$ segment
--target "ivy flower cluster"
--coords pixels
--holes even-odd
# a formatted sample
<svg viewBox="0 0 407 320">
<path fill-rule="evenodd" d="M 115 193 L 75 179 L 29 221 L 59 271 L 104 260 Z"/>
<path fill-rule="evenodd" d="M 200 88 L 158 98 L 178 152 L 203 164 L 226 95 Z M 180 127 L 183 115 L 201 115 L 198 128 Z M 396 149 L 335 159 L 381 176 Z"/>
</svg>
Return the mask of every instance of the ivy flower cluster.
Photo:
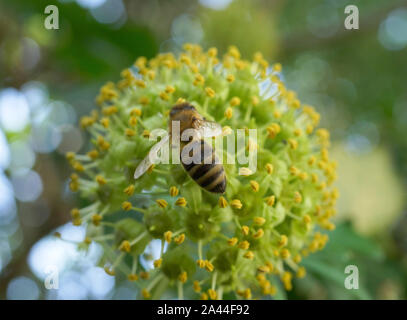
<svg viewBox="0 0 407 320">
<path fill-rule="evenodd" d="M 231 298 L 246 299 L 274 296 L 279 288 L 291 290 L 293 277 L 303 278 L 307 272 L 301 264 L 302 258 L 324 247 L 328 239 L 327 232 L 335 227 L 330 218 L 335 215 L 335 204 L 339 193 L 332 185 L 336 178 L 336 163 L 329 158 L 329 131 L 318 127 L 320 116 L 313 107 L 302 104 L 294 92 L 287 89 L 281 79 L 282 66 L 278 63 L 271 65 L 257 52 L 251 61 L 242 59 L 238 49 L 233 46 L 220 58 L 215 47 L 205 51 L 198 45 L 186 44 L 182 53 L 176 56 L 170 53 L 160 54 L 149 60 L 141 56 L 130 68 L 122 71 L 121 78 L 117 83 L 109 82 L 102 87 L 96 101 L 98 108 L 80 120 L 80 126 L 89 133 L 92 147 L 84 154 L 67 153 L 67 158 L 74 171 L 71 176 L 69 186 L 72 191 L 79 193 L 85 204 L 82 208 L 73 208 L 71 213 L 74 226 L 86 225 L 86 239 L 79 245 L 84 249 L 94 241 L 105 249 L 100 263 L 110 276 L 126 276 L 135 286 L 142 298 L 159 299 L 163 293 L 174 288 L 181 299 L 186 294 L 190 298 L 213 299 Z M 207 192 L 188 176 L 181 165 L 169 164 L 152 165 L 140 179 L 133 180 L 134 170 L 155 143 L 149 139 L 151 131 L 158 128 L 167 129 L 169 112 L 173 105 L 188 101 L 206 118 L 222 125 L 224 132 L 239 129 L 257 129 L 257 142 L 248 141 L 246 151 L 255 148 L 258 156 L 256 172 L 230 164 L 224 164 L 227 180 L 226 194 L 221 195 Z M 154 268 L 148 269 L 140 262 L 150 242 L 157 239 L 161 244 L 159 258 L 153 261 Z"/>
</svg>

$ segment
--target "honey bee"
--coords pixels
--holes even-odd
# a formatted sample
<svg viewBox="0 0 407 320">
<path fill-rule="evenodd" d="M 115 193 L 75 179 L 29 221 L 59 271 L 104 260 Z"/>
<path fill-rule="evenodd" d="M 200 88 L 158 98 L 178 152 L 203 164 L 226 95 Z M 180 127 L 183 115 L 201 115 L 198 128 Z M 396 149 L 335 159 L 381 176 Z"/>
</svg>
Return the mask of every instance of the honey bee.
<svg viewBox="0 0 407 320">
<path fill-rule="evenodd" d="M 216 122 L 208 121 L 198 113 L 194 106 L 187 102 L 172 106 L 169 116 L 169 135 L 167 135 L 151 148 L 148 155 L 143 159 L 136 169 L 134 176 L 136 180 L 147 171 L 158 157 L 158 151 L 163 145 L 169 141 L 169 137 L 172 136 L 172 123 L 179 120 L 180 134 L 180 138 L 186 129 L 193 129 L 188 131 L 193 132 L 192 136 L 186 141 L 180 141 L 180 160 L 185 170 L 192 179 L 200 186 L 206 190 L 213 193 L 224 193 L 226 189 L 226 176 L 224 168 L 222 164 L 220 164 L 213 148 L 203 140 L 203 138 L 220 136 L 222 133 L 222 126 Z M 198 158 L 193 156 L 193 150 L 199 150 Z"/>
</svg>

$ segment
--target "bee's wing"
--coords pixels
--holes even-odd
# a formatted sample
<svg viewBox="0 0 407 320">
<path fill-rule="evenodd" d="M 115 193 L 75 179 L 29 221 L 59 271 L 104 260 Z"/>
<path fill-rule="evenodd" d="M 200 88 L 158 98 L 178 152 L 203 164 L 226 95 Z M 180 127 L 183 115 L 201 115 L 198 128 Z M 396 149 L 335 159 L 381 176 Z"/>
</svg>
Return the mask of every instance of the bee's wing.
<svg viewBox="0 0 407 320">
<path fill-rule="evenodd" d="M 206 138 L 207 137 L 213 137 L 220 136 L 222 133 L 222 127 L 219 123 L 211 121 L 203 120 L 204 119 L 199 119 L 195 121 L 194 126 L 196 130 L 198 130 L 202 137 Z"/>
<path fill-rule="evenodd" d="M 145 173 L 155 162 L 158 158 L 158 152 L 164 144 L 165 145 L 169 140 L 169 135 L 166 135 L 157 143 L 151 148 L 148 154 L 140 163 L 137 167 L 134 174 L 134 178 L 137 179 Z"/>
</svg>

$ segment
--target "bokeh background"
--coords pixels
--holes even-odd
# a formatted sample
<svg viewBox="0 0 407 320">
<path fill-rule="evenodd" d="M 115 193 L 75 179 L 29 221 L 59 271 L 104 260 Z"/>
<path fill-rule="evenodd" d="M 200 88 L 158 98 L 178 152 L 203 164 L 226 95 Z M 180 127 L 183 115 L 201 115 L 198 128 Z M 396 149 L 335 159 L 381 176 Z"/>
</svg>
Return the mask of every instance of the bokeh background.
<svg viewBox="0 0 407 320">
<path fill-rule="evenodd" d="M 304 261 L 308 274 L 307 278 L 296 281 L 293 292 L 278 294 L 278 299 L 405 299 L 407 295 L 407 32 L 407 1 L 389 0 L 198 0 L 62 0 L 50 2 L 46 0 L 1 0 L 0 5 L 0 299 L 133 299 L 138 294 L 130 282 L 118 282 L 96 265 L 102 249 L 93 244 L 87 254 L 75 250 L 75 242 L 83 240 L 84 230 L 69 223 L 69 211 L 79 200 L 67 188 L 69 170 L 63 154 L 68 151 L 78 151 L 87 147 L 86 136 L 77 128 L 78 118 L 91 110 L 99 87 L 108 80 L 118 81 L 120 71 L 131 65 L 138 56 L 151 57 L 162 51 L 178 52 L 184 42 L 200 43 L 205 48 L 216 45 L 222 53 L 231 44 L 238 46 L 244 56 L 250 59 L 254 52 L 261 51 L 270 62 L 282 62 L 284 79 L 290 89 L 297 91 L 301 101 L 315 106 L 322 115 L 322 124 L 331 130 L 333 158 L 338 160 L 340 200 L 338 205 L 337 226 L 325 250 L 311 256 Z M 360 15 L 360 30 L 344 29 L 344 7 L 349 4 L 357 4 Z M 345 290 L 344 285 L 344 269 L 349 263 L 359 267 L 359 290 Z M 44 9 L 50 3 L 59 7 L 59 30 L 44 29 Z M 49 265 L 59 267 L 59 290 L 45 290 L 43 282 Z M 51 236 L 56 231 L 60 232 L 66 242 Z M 149 249 L 154 254 L 154 244 Z"/>
</svg>

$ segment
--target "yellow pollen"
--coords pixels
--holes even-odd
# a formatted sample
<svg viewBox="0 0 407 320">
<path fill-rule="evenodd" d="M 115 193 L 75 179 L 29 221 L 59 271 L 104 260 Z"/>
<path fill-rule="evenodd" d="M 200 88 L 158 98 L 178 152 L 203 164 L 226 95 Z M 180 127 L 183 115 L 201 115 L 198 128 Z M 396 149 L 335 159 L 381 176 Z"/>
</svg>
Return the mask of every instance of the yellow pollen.
<svg viewBox="0 0 407 320">
<path fill-rule="evenodd" d="M 208 272 L 212 272 L 214 270 L 214 266 L 213 265 L 210 261 L 206 260 L 205 261 L 205 268 Z"/>
<path fill-rule="evenodd" d="M 233 237 L 229 239 L 228 238 L 227 242 L 229 246 L 235 246 L 237 244 L 238 240 L 236 237 Z"/>
<path fill-rule="evenodd" d="M 199 281 L 195 280 L 193 283 L 193 290 L 197 293 L 199 293 L 201 290 L 201 285 L 200 287 Z"/>
<path fill-rule="evenodd" d="M 132 204 L 128 201 L 124 201 L 122 204 L 122 209 L 126 211 L 128 211 L 132 208 Z"/>
<path fill-rule="evenodd" d="M 247 226 L 242 226 L 241 230 L 242 230 L 243 235 L 247 236 L 249 233 L 249 227 Z"/>
<path fill-rule="evenodd" d="M 208 294 L 211 300 L 216 300 L 217 298 L 217 294 L 215 290 L 211 289 L 209 289 L 208 292 Z"/>
<path fill-rule="evenodd" d="M 179 245 L 183 243 L 185 239 L 185 234 L 183 233 L 181 234 L 180 235 L 175 237 L 174 240 L 175 243 Z"/>
<path fill-rule="evenodd" d="M 181 197 L 177 199 L 175 203 L 175 204 L 179 206 L 184 207 L 187 205 L 187 202 L 185 198 Z"/>
<path fill-rule="evenodd" d="M 124 193 L 129 196 L 132 196 L 133 195 L 135 190 L 135 186 L 133 185 L 131 185 L 129 186 L 124 189 Z"/>
<path fill-rule="evenodd" d="M 172 186 L 169 191 L 170 195 L 173 197 L 177 196 L 179 192 L 178 188 L 174 186 Z"/>
<path fill-rule="evenodd" d="M 100 224 L 101 219 L 102 221 L 102 216 L 99 214 L 93 214 L 92 217 L 92 222 L 95 226 L 99 226 Z"/>
<path fill-rule="evenodd" d="M 262 238 L 264 235 L 264 230 L 260 228 L 260 230 L 259 228 L 255 234 L 253 234 L 253 238 L 256 239 Z"/>
<path fill-rule="evenodd" d="M 206 95 L 211 98 L 213 98 L 215 96 L 215 92 L 212 88 L 208 87 L 206 87 L 205 90 Z"/>
<path fill-rule="evenodd" d="M 168 205 L 167 201 L 163 199 L 157 199 L 156 202 L 160 208 L 166 208 Z"/>
<path fill-rule="evenodd" d="M 233 115 L 233 111 L 231 107 L 228 107 L 225 112 L 224 114 L 227 119 L 231 119 Z"/>
<path fill-rule="evenodd" d="M 294 201 L 297 203 L 301 203 L 302 201 L 302 197 L 301 195 L 297 190 L 294 194 Z"/>
<path fill-rule="evenodd" d="M 254 258 L 254 253 L 251 251 L 246 252 L 243 256 L 245 258 L 251 260 Z"/>
<path fill-rule="evenodd" d="M 228 203 L 226 199 L 222 196 L 219 198 L 219 206 L 222 208 L 226 208 L 228 205 Z"/>
<path fill-rule="evenodd" d="M 233 208 L 240 209 L 242 208 L 242 204 L 240 200 L 236 199 L 235 199 L 231 201 L 231 205 Z"/>
<path fill-rule="evenodd" d="M 251 180 L 250 183 L 250 185 L 252 189 L 254 192 L 258 192 L 260 187 L 257 181 Z"/>
<path fill-rule="evenodd" d="M 153 264 L 154 266 L 154 268 L 160 268 L 160 267 L 162 263 L 162 258 L 155 260 Z"/>
<path fill-rule="evenodd" d="M 245 250 L 246 250 L 250 247 L 250 243 L 248 241 L 244 240 L 245 241 L 241 241 L 238 245 L 238 248 Z"/>
<path fill-rule="evenodd" d="M 239 106 L 241 102 L 240 98 L 238 97 L 234 97 L 230 100 L 230 104 L 233 108 L 235 106 Z"/>
<path fill-rule="evenodd" d="M 185 283 L 187 280 L 187 274 L 185 271 L 181 273 L 178 278 L 180 282 Z"/>
<path fill-rule="evenodd" d="M 235 79 L 234 75 L 230 74 L 226 77 L 226 80 L 230 83 L 234 81 Z"/>
<path fill-rule="evenodd" d="M 255 225 L 261 226 L 265 224 L 264 223 L 266 222 L 266 219 L 262 217 L 254 217 L 253 221 Z"/>
<path fill-rule="evenodd" d="M 164 238 L 167 243 L 171 243 L 172 236 L 172 232 L 170 231 L 166 231 L 164 234 Z"/>
<path fill-rule="evenodd" d="M 275 203 L 275 196 L 273 195 L 274 196 L 270 196 L 265 199 L 268 206 L 273 206 Z"/>
<path fill-rule="evenodd" d="M 119 250 L 125 252 L 129 253 L 131 249 L 131 246 L 129 241 L 128 240 L 124 240 L 124 242 L 123 240 L 119 247 Z"/>
<path fill-rule="evenodd" d="M 102 176 L 101 175 L 97 175 L 95 179 L 96 179 L 96 182 L 100 185 L 105 185 L 107 183 L 106 179 Z"/>
</svg>

